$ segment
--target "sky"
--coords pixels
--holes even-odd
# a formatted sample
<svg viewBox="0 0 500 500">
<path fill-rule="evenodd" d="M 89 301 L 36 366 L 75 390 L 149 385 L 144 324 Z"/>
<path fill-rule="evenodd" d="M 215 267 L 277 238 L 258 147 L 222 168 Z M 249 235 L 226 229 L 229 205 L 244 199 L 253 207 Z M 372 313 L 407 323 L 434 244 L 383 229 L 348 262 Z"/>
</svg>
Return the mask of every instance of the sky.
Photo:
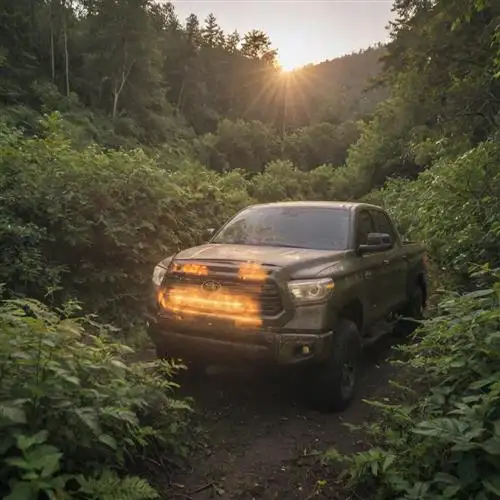
<svg viewBox="0 0 500 500">
<path fill-rule="evenodd" d="M 391 17 L 392 0 L 173 0 L 176 11 L 182 22 L 190 13 L 196 13 L 202 22 L 211 11 L 215 15 L 223 30 L 230 33 L 236 29 L 242 34 L 253 29 L 260 29 L 269 35 L 273 43 L 273 47 L 278 49 L 279 60 L 284 69 L 292 69 L 311 63 L 316 63 L 362 49 L 379 42 L 385 42 L 388 36 L 387 26 Z"/>
</svg>

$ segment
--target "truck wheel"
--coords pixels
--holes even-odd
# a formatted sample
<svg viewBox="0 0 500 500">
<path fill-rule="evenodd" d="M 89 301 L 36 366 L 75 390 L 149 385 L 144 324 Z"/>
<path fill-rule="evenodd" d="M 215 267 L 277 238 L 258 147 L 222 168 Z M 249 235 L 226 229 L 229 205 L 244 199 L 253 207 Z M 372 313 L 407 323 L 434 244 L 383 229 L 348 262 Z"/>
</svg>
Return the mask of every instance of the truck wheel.
<svg viewBox="0 0 500 500">
<path fill-rule="evenodd" d="M 357 367 L 361 349 L 361 336 L 358 328 L 354 322 L 343 318 L 339 323 L 333 338 L 329 359 L 319 366 L 312 368 L 306 389 L 310 402 L 316 409 L 327 412 L 336 411 L 342 411 L 347 408 L 354 397 L 357 383 Z"/>
<path fill-rule="evenodd" d="M 423 320 L 424 304 L 423 289 L 418 285 L 414 287 L 408 302 L 402 312 L 402 316 L 410 319 L 400 319 L 396 327 L 397 333 L 404 335 L 409 335 L 413 333 L 418 326 L 418 321 Z M 416 321 L 411 321 L 411 319 L 416 320 Z"/>
</svg>

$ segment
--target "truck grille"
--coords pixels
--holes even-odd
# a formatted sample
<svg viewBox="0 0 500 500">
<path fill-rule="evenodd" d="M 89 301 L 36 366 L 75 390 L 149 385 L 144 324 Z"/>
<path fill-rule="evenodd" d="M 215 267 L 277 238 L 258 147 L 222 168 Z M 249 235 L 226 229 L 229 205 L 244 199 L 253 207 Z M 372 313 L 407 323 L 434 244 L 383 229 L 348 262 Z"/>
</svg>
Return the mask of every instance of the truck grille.
<svg viewBox="0 0 500 500">
<path fill-rule="evenodd" d="M 221 284 L 223 290 L 229 293 L 240 294 L 248 296 L 256 300 L 260 307 L 260 312 L 263 317 L 272 317 L 280 314 L 283 310 L 283 306 L 279 289 L 277 285 L 274 281 L 268 280 L 263 283 L 258 283 L 244 282 L 236 278 L 222 278 L 215 276 L 186 276 L 174 274 L 169 274 L 165 284 L 166 291 L 178 285 L 187 286 L 199 290 L 203 283 L 209 281 L 216 281 Z"/>
</svg>

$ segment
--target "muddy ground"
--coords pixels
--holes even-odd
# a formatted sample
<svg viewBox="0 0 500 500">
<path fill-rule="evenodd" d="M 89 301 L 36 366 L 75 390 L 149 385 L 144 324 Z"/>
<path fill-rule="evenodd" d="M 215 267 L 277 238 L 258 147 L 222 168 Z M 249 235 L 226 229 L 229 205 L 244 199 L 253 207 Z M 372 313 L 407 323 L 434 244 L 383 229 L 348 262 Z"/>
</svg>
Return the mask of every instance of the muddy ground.
<svg viewBox="0 0 500 500">
<path fill-rule="evenodd" d="M 202 429 L 204 445 L 191 455 L 189 469 L 179 471 L 168 479 L 168 484 L 164 489 L 164 499 L 204 500 L 214 498 L 232 500 L 269 499 L 299 500 L 320 499 L 346 499 L 350 497 L 337 482 L 331 467 L 323 467 L 319 459 L 321 453 L 333 447 L 346 454 L 362 449 L 366 444 L 361 433 L 354 433 L 348 430 L 344 423 L 360 424 L 374 419 L 374 410 L 361 400 L 388 397 L 394 391 L 388 382 L 396 376 L 396 368 L 388 363 L 387 358 L 393 355 L 394 338 L 388 336 L 365 352 L 357 400 L 343 414 L 322 414 L 308 409 L 290 380 L 249 372 L 222 372 L 207 375 L 202 381 L 184 383 L 182 392 L 195 400 L 196 420 Z"/>
</svg>

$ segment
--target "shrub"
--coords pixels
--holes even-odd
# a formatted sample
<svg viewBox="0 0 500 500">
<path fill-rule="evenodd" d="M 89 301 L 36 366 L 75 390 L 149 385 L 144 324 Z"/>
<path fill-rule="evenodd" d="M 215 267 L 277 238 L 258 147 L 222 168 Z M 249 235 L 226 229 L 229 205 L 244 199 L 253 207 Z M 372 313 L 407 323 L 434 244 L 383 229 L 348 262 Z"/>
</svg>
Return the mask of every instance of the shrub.
<svg viewBox="0 0 500 500">
<path fill-rule="evenodd" d="M 419 332 L 420 342 L 400 348 L 406 356 L 406 366 L 414 373 L 420 374 L 422 383 L 431 388 L 428 394 L 414 405 L 372 403 L 382 411 L 384 419 L 368 430 L 374 446 L 369 450 L 349 457 L 341 457 L 333 451 L 328 457 L 347 463 L 348 468 L 344 476 L 350 479 L 350 485 L 377 491 L 378 498 L 401 498 L 419 500 L 444 498 L 485 500 L 500 497 L 500 357 L 500 274 L 491 288 L 477 290 L 466 295 L 449 297 L 440 304 L 438 316 L 426 321 Z"/>
<path fill-rule="evenodd" d="M 185 453 L 183 431 L 186 421 L 187 404 L 171 397 L 176 386 L 169 380 L 176 367 L 165 362 L 126 365 L 123 357 L 130 349 L 109 340 L 110 329 L 94 322 L 91 318 L 71 319 L 74 305 L 56 313 L 33 300 L 14 300 L 3 303 L 0 308 L 0 497 L 7 500 L 36 499 L 43 492 L 46 498 L 110 499 L 115 498 L 143 499 L 157 497 L 155 490 L 143 479 L 127 475 L 124 468 L 132 462 L 146 459 L 160 447 L 168 454 Z"/>
<path fill-rule="evenodd" d="M 420 174 L 416 181 L 397 179 L 390 180 L 382 190 L 365 198 L 365 200 L 383 204 L 396 220 L 401 231 L 410 238 L 424 242 L 434 263 L 446 274 L 456 278 L 462 285 L 468 281 L 471 266 L 489 263 L 493 267 L 500 265 L 500 146 L 497 141 L 487 141 L 455 159 L 445 158 L 429 169 Z"/>
<path fill-rule="evenodd" d="M 26 138 L 11 129 L 0 129 L 0 283 L 5 283 L 7 291 L 17 296 L 27 296 L 45 300 L 45 293 L 56 305 L 75 297 L 82 301 L 86 311 L 104 315 L 107 320 L 128 326 L 137 321 L 147 304 L 152 270 L 156 263 L 181 247 L 196 244 L 205 228 L 222 222 L 245 201 L 240 188 L 236 196 L 226 196 L 226 192 L 236 193 L 231 183 L 221 183 L 222 176 L 207 171 L 197 164 L 185 165 L 182 170 L 171 172 L 162 169 L 140 150 L 126 152 L 102 150 L 95 146 L 74 150 L 61 132 L 58 119 L 56 114 L 44 120 L 45 133 L 43 137 Z"/>
</svg>

